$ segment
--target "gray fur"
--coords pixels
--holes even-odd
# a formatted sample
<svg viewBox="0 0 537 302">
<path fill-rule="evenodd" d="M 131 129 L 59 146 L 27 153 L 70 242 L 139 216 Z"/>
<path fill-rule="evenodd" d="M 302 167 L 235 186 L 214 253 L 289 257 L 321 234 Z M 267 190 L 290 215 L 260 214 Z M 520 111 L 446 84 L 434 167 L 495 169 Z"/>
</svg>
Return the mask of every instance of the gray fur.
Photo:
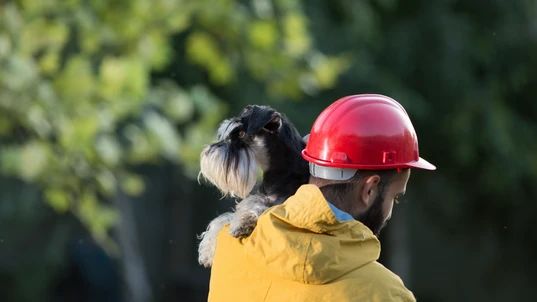
<svg viewBox="0 0 537 302">
<path fill-rule="evenodd" d="M 202 265 L 206 267 L 212 266 L 213 259 L 216 247 L 217 239 L 218 235 L 224 226 L 229 223 L 233 216 L 234 213 L 228 212 L 223 214 L 222 214 L 210 222 L 208 226 L 206 231 L 201 234 L 197 239 L 201 239 L 198 249 L 198 262 Z"/>
<path fill-rule="evenodd" d="M 239 202 L 236 207 L 235 212 L 231 221 L 230 225 L 229 232 L 233 237 L 240 238 L 246 237 L 250 235 L 255 227 L 257 223 L 258 218 L 265 210 L 269 208 L 270 203 L 270 199 L 268 197 L 260 195 L 250 195 L 245 199 Z"/>
</svg>

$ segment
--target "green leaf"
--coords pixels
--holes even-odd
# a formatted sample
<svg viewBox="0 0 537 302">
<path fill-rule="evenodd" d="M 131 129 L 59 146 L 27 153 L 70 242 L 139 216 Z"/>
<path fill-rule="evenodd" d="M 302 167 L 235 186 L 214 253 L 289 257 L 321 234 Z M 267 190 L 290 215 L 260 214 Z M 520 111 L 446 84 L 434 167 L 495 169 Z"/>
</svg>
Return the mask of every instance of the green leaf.
<svg viewBox="0 0 537 302">
<path fill-rule="evenodd" d="M 126 65 L 121 59 L 112 57 L 107 57 L 103 59 L 101 64 L 99 73 L 100 77 L 100 87 L 99 92 L 103 98 L 113 100 L 119 96 L 126 82 L 127 78 L 127 72 Z"/>
<path fill-rule="evenodd" d="M 209 90 L 205 87 L 200 85 L 196 85 L 191 89 L 190 94 L 192 100 L 195 105 L 196 109 L 203 113 L 204 115 L 217 112 L 221 114 L 227 113 L 222 111 L 220 107 L 221 103 L 215 96 L 211 94 Z"/>
<path fill-rule="evenodd" d="M 132 174 L 129 174 L 124 177 L 123 178 L 121 185 L 123 191 L 129 195 L 134 196 L 139 196 L 145 189 L 145 185 L 144 181 L 140 176 Z"/>
<path fill-rule="evenodd" d="M 189 98 L 187 93 L 180 91 L 176 91 L 170 98 L 166 103 L 165 108 L 166 115 L 173 119 L 174 121 L 179 122 L 185 122 L 189 121 L 192 117 L 194 113 L 194 106 Z"/>
<path fill-rule="evenodd" d="M 250 24 L 249 31 L 249 38 L 251 42 L 254 46 L 264 50 L 268 50 L 274 48 L 278 39 L 278 33 L 276 25 L 274 21 L 268 21 L 262 20 L 260 21 L 256 21 Z"/>
<path fill-rule="evenodd" d="M 51 125 L 42 106 L 36 104 L 31 106 L 27 114 L 28 123 L 32 128 L 32 130 L 36 132 L 41 138 L 48 138 L 53 130 Z"/>
<path fill-rule="evenodd" d="M 187 57 L 195 63 L 206 66 L 212 64 L 220 59 L 220 55 L 217 44 L 211 36 L 206 33 L 200 32 L 195 32 L 190 34 L 186 42 L 186 47 Z"/>
<path fill-rule="evenodd" d="M 266 54 L 259 51 L 253 51 L 245 54 L 246 56 L 246 61 L 249 69 L 253 76 L 258 79 L 263 79 L 267 78 L 273 69 L 273 66 L 266 61 Z"/>
<path fill-rule="evenodd" d="M 60 141 L 63 147 L 67 149 L 84 149 L 93 146 L 94 139 L 99 129 L 99 122 L 98 117 L 94 114 L 88 114 L 88 115 L 70 120 L 65 119 L 61 124 Z"/>
<path fill-rule="evenodd" d="M 172 50 L 163 32 L 154 30 L 147 34 L 144 38 L 140 39 L 138 48 L 142 55 L 149 63 L 152 68 L 156 70 L 162 70 L 166 65 L 169 61 L 173 54 Z"/>
<path fill-rule="evenodd" d="M 45 169 L 47 165 L 50 154 L 49 148 L 47 144 L 43 142 L 34 141 L 30 141 L 21 148 L 20 163 L 19 169 L 20 175 L 24 180 L 31 181 L 35 179 L 40 176 Z"/>
<path fill-rule="evenodd" d="M 96 209 L 96 213 L 92 220 L 89 223 L 92 235 L 96 237 L 97 240 L 105 240 L 108 235 L 108 231 L 115 225 L 119 222 L 119 215 L 118 211 L 114 208 L 107 206 L 101 205 Z"/>
<path fill-rule="evenodd" d="M 228 84 L 234 76 L 234 72 L 230 60 L 226 57 L 222 55 L 217 44 L 211 36 L 202 32 L 195 32 L 190 35 L 186 42 L 187 56 L 193 62 L 206 68 L 210 75 L 211 80 L 218 85 Z"/>
<path fill-rule="evenodd" d="M 76 10 L 74 17 L 76 21 L 77 27 L 77 34 L 78 43 L 82 49 L 82 52 L 87 55 L 91 55 L 97 51 L 101 45 L 100 36 L 99 37 L 101 23 L 98 23 L 94 15 L 92 15 L 90 11 L 86 10 Z"/>
<path fill-rule="evenodd" d="M 254 11 L 259 17 L 264 18 L 273 18 L 274 14 L 274 10 L 273 6 L 272 1 L 266 0 L 253 0 L 252 3 L 253 9 Z"/>
<path fill-rule="evenodd" d="M 311 40 L 307 32 L 306 19 L 304 15 L 296 13 L 290 13 L 285 16 L 283 20 L 283 27 L 285 35 L 285 46 L 287 53 L 292 56 L 297 57 L 303 55 L 310 49 L 311 45 Z"/>
<path fill-rule="evenodd" d="M 108 196 L 114 196 L 116 192 L 116 187 L 117 183 L 116 178 L 113 173 L 108 170 L 104 170 L 99 172 L 96 176 L 97 184 L 98 182 L 100 191 L 103 195 Z"/>
<path fill-rule="evenodd" d="M 206 131 L 198 125 L 193 125 L 187 128 L 185 138 L 185 142 L 182 146 L 182 159 L 184 162 L 193 164 L 199 167 L 199 162 L 200 154 L 204 147 L 210 142 L 214 140 L 214 133 L 210 133 Z"/>
<path fill-rule="evenodd" d="M 60 189 L 54 188 L 49 188 L 45 190 L 45 198 L 48 204 L 57 212 L 62 214 L 68 211 L 70 207 L 70 199 L 67 193 L 64 191 Z"/>
<path fill-rule="evenodd" d="M 74 106 L 81 102 L 86 102 L 92 98 L 96 88 L 94 76 L 92 70 L 90 61 L 83 56 L 79 55 L 69 57 L 66 66 L 55 80 L 55 90 L 59 93 L 61 98 L 68 104 Z"/>
<path fill-rule="evenodd" d="M 0 20 L 5 26 L 9 33 L 13 36 L 17 37 L 19 36 L 25 22 L 22 17 L 20 11 L 14 2 L 8 2 L 2 5 L 4 6 L 0 10 Z"/>
<path fill-rule="evenodd" d="M 350 62 L 345 56 L 337 57 L 330 57 L 328 58 L 322 55 L 316 55 L 314 61 L 312 65 L 314 65 L 314 72 L 316 80 L 319 86 L 324 89 L 332 88 L 335 86 L 338 76 L 350 66 Z"/>
<path fill-rule="evenodd" d="M 8 59 L 6 66 L 4 70 L 10 76 L 3 76 L 2 80 L 5 88 L 15 91 L 23 91 L 36 84 L 38 73 L 37 68 L 33 60 L 15 55 Z"/>
<path fill-rule="evenodd" d="M 151 161 L 153 159 L 158 155 L 158 151 L 156 146 L 150 144 L 148 139 L 145 134 L 143 130 L 138 127 L 134 125 L 130 125 L 125 128 L 124 133 L 125 136 L 130 142 L 131 147 L 128 150 L 128 158 L 129 162 L 134 164 L 139 163 Z"/>
<path fill-rule="evenodd" d="M 148 130 L 150 135 L 154 138 L 156 143 L 162 148 L 162 153 L 168 160 L 176 161 L 179 157 L 178 153 L 180 146 L 180 139 L 179 134 L 174 128 L 169 121 L 160 115 L 153 112 L 150 112 L 144 116 L 144 123 Z"/>
<path fill-rule="evenodd" d="M 96 217 L 99 217 L 98 222 L 100 224 L 107 230 L 111 229 L 110 228 L 118 223 L 120 217 L 118 212 L 117 209 L 113 208 L 109 206 L 105 206 L 101 205 L 98 209 L 98 216 Z"/>
<path fill-rule="evenodd" d="M 141 106 L 142 98 L 146 95 L 148 88 L 149 78 L 149 74 L 144 63 L 140 60 L 134 59 L 130 59 L 126 62 L 126 69 L 125 67 L 126 75 L 124 88 L 127 96 L 131 98 L 131 102 L 135 102 Z"/>
<path fill-rule="evenodd" d="M 0 34 L 0 59 L 6 58 L 11 52 L 12 50 L 12 43 L 8 35 L 4 33 L 2 34 Z"/>
<path fill-rule="evenodd" d="M 27 24 L 23 29 L 20 42 L 20 47 L 23 54 L 27 55 L 31 55 L 46 48 L 54 50 L 60 50 L 66 42 L 69 32 L 66 24 L 55 20 L 51 20 L 43 18 L 39 18 L 33 20 Z"/>
<path fill-rule="evenodd" d="M 109 166 L 114 167 L 121 163 L 122 152 L 121 147 L 119 143 L 116 138 L 110 135 L 103 135 L 96 140 L 95 148 L 101 159 Z"/>
<path fill-rule="evenodd" d="M 10 133 L 12 129 L 12 122 L 5 117 L 4 116 L 0 116 L 0 137 L 3 136 L 4 136 Z"/>
<path fill-rule="evenodd" d="M 0 149 L 0 166 L 3 173 L 10 175 L 19 175 L 19 167 L 21 163 L 21 148 L 16 146 L 5 146 Z"/>
<path fill-rule="evenodd" d="M 98 200 L 94 192 L 87 190 L 82 195 L 79 202 L 78 213 L 87 223 L 91 224 L 93 219 L 96 215 L 98 206 Z"/>
<path fill-rule="evenodd" d="M 115 208 L 105 205 L 99 204 L 99 203 L 94 191 L 85 191 L 81 197 L 76 212 L 77 214 L 89 228 L 93 236 L 100 240 L 106 239 L 108 231 L 119 221 L 119 213 Z"/>
<path fill-rule="evenodd" d="M 174 15 L 169 17 L 166 21 L 171 30 L 178 32 L 185 30 L 191 23 L 191 14 L 193 9 L 193 5 L 187 5 L 190 3 L 184 3 L 182 8 L 181 11 L 176 12 Z"/>
<path fill-rule="evenodd" d="M 209 71 L 211 80 L 217 85 L 223 85 L 229 83 L 232 79 L 234 72 L 230 63 L 228 59 L 224 58 L 223 58 L 219 61 L 215 62 L 215 64 L 213 65 Z"/>
<path fill-rule="evenodd" d="M 58 71 L 60 62 L 60 53 L 57 51 L 48 51 L 39 61 L 39 65 L 42 72 L 44 74 L 50 75 Z"/>
<path fill-rule="evenodd" d="M 48 6 L 49 6 L 52 1 L 48 0 L 21 0 L 20 2 L 22 8 L 24 12 L 28 14 L 33 14 L 31 15 L 42 13 L 44 9 Z"/>
</svg>

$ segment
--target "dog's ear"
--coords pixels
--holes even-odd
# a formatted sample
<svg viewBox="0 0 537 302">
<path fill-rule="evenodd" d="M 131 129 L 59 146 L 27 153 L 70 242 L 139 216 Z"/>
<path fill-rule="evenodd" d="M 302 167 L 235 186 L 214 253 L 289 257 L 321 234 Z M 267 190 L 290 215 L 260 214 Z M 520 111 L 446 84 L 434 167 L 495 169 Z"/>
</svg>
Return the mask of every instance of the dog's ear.
<svg viewBox="0 0 537 302">
<path fill-rule="evenodd" d="M 302 138 L 298 131 L 295 127 L 287 118 L 283 117 L 282 120 L 282 126 L 279 128 L 278 133 L 279 140 L 286 144 L 287 146 L 297 154 L 301 154 L 302 150 L 305 148 L 307 141 L 306 142 L 306 137 Z M 307 138 L 309 141 L 309 135 L 308 133 Z"/>
<path fill-rule="evenodd" d="M 247 135 L 252 135 L 264 128 L 270 131 L 277 131 L 281 125 L 281 118 L 279 114 L 273 109 L 266 107 L 262 107 L 256 106 L 252 108 L 252 112 L 249 119 L 247 130 Z"/>
<path fill-rule="evenodd" d="M 274 112 L 272 116 L 272 119 L 263 127 L 266 129 L 272 132 L 277 132 L 280 128 L 282 124 L 280 114 L 276 112 Z"/>
</svg>

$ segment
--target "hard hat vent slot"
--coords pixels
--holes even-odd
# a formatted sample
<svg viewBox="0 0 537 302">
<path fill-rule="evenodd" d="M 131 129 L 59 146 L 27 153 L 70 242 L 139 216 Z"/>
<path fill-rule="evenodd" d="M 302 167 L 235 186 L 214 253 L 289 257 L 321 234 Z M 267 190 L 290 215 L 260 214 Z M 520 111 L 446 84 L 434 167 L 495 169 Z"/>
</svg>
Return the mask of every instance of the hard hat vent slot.
<svg viewBox="0 0 537 302">
<path fill-rule="evenodd" d="M 335 152 L 332 154 L 331 161 L 333 163 L 346 163 L 348 162 L 348 158 L 346 154 L 343 152 Z"/>
<path fill-rule="evenodd" d="M 384 151 L 383 154 L 383 158 L 382 160 L 383 164 L 392 163 L 394 163 L 396 158 L 396 152 L 394 151 Z"/>
</svg>

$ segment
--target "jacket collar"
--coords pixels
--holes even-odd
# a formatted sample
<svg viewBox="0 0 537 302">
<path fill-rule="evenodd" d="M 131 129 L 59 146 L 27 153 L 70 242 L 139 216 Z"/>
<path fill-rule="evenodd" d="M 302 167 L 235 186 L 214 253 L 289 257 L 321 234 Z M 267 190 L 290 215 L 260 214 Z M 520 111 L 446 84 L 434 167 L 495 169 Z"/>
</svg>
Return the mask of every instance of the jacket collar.
<svg viewBox="0 0 537 302">
<path fill-rule="evenodd" d="M 335 214 L 332 208 L 316 185 L 308 184 L 302 186 L 297 190 L 296 194 L 290 197 L 285 203 L 286 214 L 285 219 L 293 223 L 295 226 L 306 229 L 316 233 L 324 233 L 337 236 L 342 236 L 349 239 L 363 239 L 370 238 L 378 240 L 371 230 L 359 221 L 346 219 L 343 221 L 338 220 L 336 213 L 351 215 L 334 207 L 336 212 Z"/>
</svg>

